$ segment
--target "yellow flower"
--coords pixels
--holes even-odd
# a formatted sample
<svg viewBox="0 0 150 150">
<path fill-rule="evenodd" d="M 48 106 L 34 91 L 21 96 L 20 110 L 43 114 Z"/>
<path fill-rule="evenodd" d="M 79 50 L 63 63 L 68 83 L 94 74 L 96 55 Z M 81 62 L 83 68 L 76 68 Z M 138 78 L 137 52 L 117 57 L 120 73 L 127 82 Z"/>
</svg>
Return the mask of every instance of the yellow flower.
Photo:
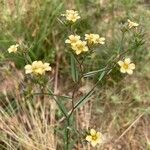
<svg viewBox="0 0 150 150">
<path fill-rule="evenodd" d="M 78 11 L 70 10 L 66 10 L 66 13 L 61 15 L 66 17 L 66 20 L 70 21 L 75 22 L 79 19 L 80 19 L 80 17 L 78 13 Z"/>
<path fill-rule="evenodd" d="M 71 35 L 70 34 L 69 39 L 68 39 L 64 42 L 67 43 L 73 44 L 80 40 L 80 36 L 76 35 Z"/>
<path fill-rule="evenodd" d="M 19 44 L 15 44 L 17 45 L 11 45 L 8 49 L 9 54 L 10 53 L 14 52 L 15 54 L 17 51 L 17 47 L 18 49 Z"/>
<path fill-rule="evenodd" d="M 105 45 L 105 38 L 104 37 L 100 37 L 98 40 L 98 43 L 103 45 L 104 43 Z"/>
<path fill-rule="evenodd" d="M 30 73 L 37 74 L 41 74 L 39 75 L 45 74 L 46 71 L 51 71 L 51 66 L 50 68 L 49 63 L 44 63 L 41 61 L 34 61 L 30 66 L 29 64 L 25 66 L 25 73 L 28 74 L 32 74 Z"/>
<path fill-rule="evenodd" d="M 128 20 L 128 26 L 130 30 L 132 27 L 136 27 L 140 25 L 139 24 L 135 22 L 132 22 L 132 21 L 128 19 L 127 22 Z"/>
<path fill-rule="evenodd" d="M 120 72 L 125 73 L 127 73 L 131 75 L 132 73 L 133 75 L 133 70 L 135 69 L 135 65 L 133 62 L 132 64 L 130 58 L 127 58 L 123 61 L 118 61 L 118 63 L 121 68 L 120 67 Z"/>
<path fill-rule="evenodd" d="M 85 41 L 86 39 L 89 43 L 90 44 L 105 44 L 105 38 L 103 37 L 101 37 L 97 34 L 85 34 Z"/>
<path fill-rule="evenodd" d="M 86 140 L 91 143 L 92 146 L 94 147 L 98 144 L 102 143 L 103 139 L 102 134 L 99 132 L 97 132 L 93 129 L 90 130 L 90 135 L 88 135 L 86 136 Z"/>
<path fill-rule="evenodd" d="M 81 54 L 80 53 L 88 51 L 87 43 L 88 42 L 79 40 L 75 43 L 74 43 L 71 45 L 73 50 L 74 50 L 77 55 Z"/>
</svg>

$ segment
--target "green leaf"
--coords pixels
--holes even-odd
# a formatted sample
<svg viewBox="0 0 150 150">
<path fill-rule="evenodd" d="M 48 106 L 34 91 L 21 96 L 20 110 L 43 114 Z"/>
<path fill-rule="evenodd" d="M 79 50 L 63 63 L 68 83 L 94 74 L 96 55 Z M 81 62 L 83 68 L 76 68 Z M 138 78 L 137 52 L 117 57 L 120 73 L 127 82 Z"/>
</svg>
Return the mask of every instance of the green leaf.
<svg viewBox="0 0 150 150">
<path fill-rule="evenodd" d="M 101 69 L 89 72 L 84 74 L 83 76 L 86 77 L 94 76 L 96 74 L 105 70 L 107 68 L 102 68 L 104 69 Z"/>
<path fill-rule="evenodd" d="M 62 104 L 62 99 L 58 98 L 60 97 L 54 96 L 53 97 L 60 110 L 66 118 L 68 116 L 67 111 L 63 103 Z M 51 94 L 52 94 L 50 90 L 49 92 Z"/>
<path fill-rule="evenodd" d="M 105 75 L 106 71 L 103 71 L 99 77 L 98 81 L 101 81 Z"/>
<path fill-rule="evenodd" d="M 93 94 L 95 86 L 84 96 L 75 104 L 74 109 L 76 109 L 80 107 L 89 100 L 88 98 Z"/>
<path fill-rule="evenodd" d="M 61 111 L 64 115 L 65 116 L 67 117 L 68 113 L 66 108 L 62 101 L 62 99 L 59 98 L 55 99 L 55 100 Z"/>
<path fill-rule="evenodd" d="M 71 59 L 71 72 L 72 78 L 74 82 L 77 82 L 79 78 L 78 74 L 77 63 L 75 56 L 72 54 L 70 55 Z"/>
<path fill-rule="evenodd" d="M 106 71 L 103 71 L 100 76 L 97 82 L 91 90 L 77 102 L 74 107 L 74 110 L 80 107 L 89 100 L 88 98 L 93 94 L 94 90 L 98 83 L 102 80 L 105 75 Z"/>
</svg>

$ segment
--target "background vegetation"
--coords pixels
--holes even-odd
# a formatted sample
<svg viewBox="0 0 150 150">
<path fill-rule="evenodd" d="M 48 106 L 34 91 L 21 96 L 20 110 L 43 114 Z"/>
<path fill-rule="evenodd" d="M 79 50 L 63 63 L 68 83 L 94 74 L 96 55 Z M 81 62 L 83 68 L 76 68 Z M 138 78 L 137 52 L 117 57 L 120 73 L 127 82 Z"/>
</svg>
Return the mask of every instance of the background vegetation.
<svg viewBox="0 0 150 150">
<path fill-rule="evenodd" d="M 150 82 L 150 53 L 149 49 L 150 43 L 150 2 L 142 0 L 23 0 L 0 0 L 0 7 L 0 79 L 0 149 L 15 150 L 29 150 L 64 149 L 64 137 L 65 131 L 62 112 L 58 108 L 55 102 L 55 97 L 39 95 L 37 94 L 42 92 L 37 81 L 31 81 L 29 77 L 24 75 L 24 67 L 26 63 L 21 54 L 8 54 L 7 50 L 10 45 L 17 43 L 21 45 L 20 49 L 23 51 L 28 51 L 31 61 L 40 60 L 50 63 L 53 69 L 51 73 L 47 75 L 46 80 L 47 84 L 52 90 L 55 95 L 65 95 L 57 99 L 67 108 L 70 108 L 70 102 L 69 98 L 74 88 L 72 79 L 69 75 L 71 70 L 69 50 L 65 44 L 65 40 L 69 34 L 68 28 L 62 22 L 61 14 L 67 9 L 74 9 L 78 10 L 82 19 L 73 26 L 77 34 L 84 36 L 85 33 L 98 33 L 106 38 L 106 44 L 95 49 L 95 52 L 84 60 L 85 72 L 96 70 L 103 68 L 108 62 L 112 58 L 120 51 L 128 49 L 130 51 L 125 55 L 131 57 L 136 65 L 136 70 L 132 76 L 122 75 L 117 67 L 106 77 L 103 80 L 95 89 L 93 94 L 84 105 L 77 110 L 72 120 L 76 129 L 71 128 L 72 133 L 70 136 L 71 142 L 70 149 L 92 149 L 89 144 L 85 141 L 85 130 L 91 128 L 95 128 L 103 133 L 106 137 L 106 142 L 96 149 L 120 150 L 150 150 Z M 78 88 L 75 97 L 78 98 L 86 94 L 100 76 L 99 72 L 92 77 L 84 78 L 81 85 Z M 122 31 L 128 18 L 141 24 L 138 33 L 130 32 L 124 35 Z"/>
</svg>

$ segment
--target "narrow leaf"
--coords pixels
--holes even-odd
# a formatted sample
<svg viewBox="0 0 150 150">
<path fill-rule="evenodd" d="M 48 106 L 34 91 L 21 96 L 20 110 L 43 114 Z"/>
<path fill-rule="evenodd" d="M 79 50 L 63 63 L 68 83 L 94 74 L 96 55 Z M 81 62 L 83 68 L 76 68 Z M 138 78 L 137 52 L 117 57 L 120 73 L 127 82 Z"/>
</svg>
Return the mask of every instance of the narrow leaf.
<svg viewBox="0 0 150 150">
<path fill-rule="evenodd" d="M 102 79 L 105 75 L 105 72 L 107 71 L 103 71 L 99 77 L 98 81 L 101 81 Z"/>
<path fill-rule="evenodd" d="M 94 76 L 96 74 L 105 70 L 107 68 L 102 68 L 104 69 L 101 69 L 89 72 L 84 74 L 83 76 L 86 77 Z"/>
<path fill-rule="evenodd" d="M 80 107 L 85 103 L 87 102 L 89 97 L 93 94 L 94 90 L 94 88 L 93 88 L 84 96 L 75 104 L 74 109 L 76 109 Z"/>
</svg>

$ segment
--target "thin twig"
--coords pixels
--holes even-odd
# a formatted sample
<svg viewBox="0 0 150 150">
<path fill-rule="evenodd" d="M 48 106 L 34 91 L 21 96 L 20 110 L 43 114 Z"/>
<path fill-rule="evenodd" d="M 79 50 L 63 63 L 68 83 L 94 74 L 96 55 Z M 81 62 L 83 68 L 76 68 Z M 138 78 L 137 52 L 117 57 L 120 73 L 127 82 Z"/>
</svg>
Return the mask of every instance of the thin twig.
<svg viewBox="0 0 150 150">
<path fill-rule="evenodd" d="M 133 127 L 135 123 L 138 123 L 136 122 L 140 120 L 139 119 L 145 114 L 143 113 L 138 117 L 137 118 L 125 131 L 124 131 L 115 142 L 118 142 L 129 130 Z"/>
</svg>

